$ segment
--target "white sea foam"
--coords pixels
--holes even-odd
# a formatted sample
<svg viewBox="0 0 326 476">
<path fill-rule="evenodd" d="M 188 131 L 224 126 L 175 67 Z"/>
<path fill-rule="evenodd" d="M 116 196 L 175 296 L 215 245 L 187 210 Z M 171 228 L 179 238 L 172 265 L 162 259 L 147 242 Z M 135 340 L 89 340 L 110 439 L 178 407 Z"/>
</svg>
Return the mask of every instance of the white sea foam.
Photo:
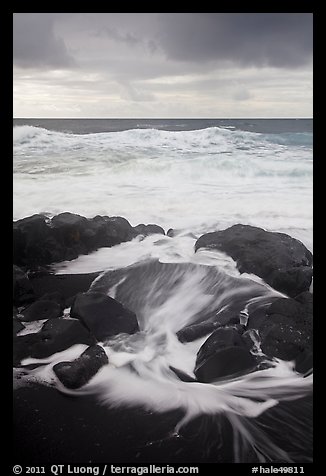
<svg viewBox="0 0 326 476">
<path fill-rule="evenodd" d="M 222 253 L 204 250 L 194 253 L 194 243 L 200 234 L 225 228 L 236 223 L 252 224 L 269 230 L 285 232 L 301 240 L 312 250 L 312 147 L 308 136 L 274 136 L 213 127 L 204 130 L 171 132 L 150 129 L 79 135 L 54 132 L 28 126 L 14 127 L 14 217 L 19 218 L 38 212 L 46 212 L 51 215 L 64 211 L 71 211 L 89 217 L 99 214 L 124 216 L 134 225 L 141 223 L 157 223 L 166 229 L 175 227 L 180 230 L 173 238 L 157 235 L 136 239 L 111 248 L 102 249 L 73 261 L 56 265 L 55 270 L 59 273 L 105 272 L 92 284 L 92 289 L 105 292 L 136 312 L 141 331 L 131 336 L 121 335 L 101 343 L 109 359 L 109 364 L 103 367 L 87 385 L 76 391 L 65 390 L 52 371 L 55 362 L 74 359 L 81 354 L 86 346 L 77 346 L 40 361 L 44 365 L 29 372 L 24 381 L 31 377 L 57 386 L 60 390 L 77 396 L 86 393 L 95 393 L 101 402 L 109 406 L 141 406 L 158 413 L 181 408 L 185 415 L 171 431 L 171 437 L 178 435 L 183 426 L 198 415 L 225 416 L 233 427 L 235 461 L 242 461 L 242 452 L 249 448 L 255 453 L 257 460 L 291 462 L 291 456 L 269 439 L 265 431 L 256 421 L 257 417 L 278 407 L 280 402 L 307 396 L 312 390 L 312 376 L 303 377 L 294 371 L 292 362 L 274 361 L 268 369 L 256 371 L 244 376 L 214 383 L 182 382 L 170 368 L 174 367 L 193 378 L 197 352 L 207 336 L 185 345 L 177 339 L 176 333 L 185 326 L 221 315 L 224 310 L 236 310 L 240 305 L 251 312 L 259 306 L 264 306 L 280 295 L 254 275 L 239 275 L 235 262 Z M 288 419 L 284 415 L 278 419 L 281 424 Z M 39 361 L 28 359 L 25 365 Z"/>
<path fill-rule="evenodd" d="M 126 217 L 134 225 L 145 221 L 157 223 L 165 228 L 176 227 L 199 233 L 224 228 L 238 222 L 260 226 L 270 230 L 290 232 L 312 248 L 312 148 L 295 134 L 283 142 L 270 135 L 214 127 L 195 131 L 168 131 L 149 129 L 87 134 L 69 134 L 28 126 L 14 127 L 14 219 L 40 212 L 54 214 L 64 211 L 71 211 L 91 218 L 97 214 L 120 215 Z"/>
</svg>

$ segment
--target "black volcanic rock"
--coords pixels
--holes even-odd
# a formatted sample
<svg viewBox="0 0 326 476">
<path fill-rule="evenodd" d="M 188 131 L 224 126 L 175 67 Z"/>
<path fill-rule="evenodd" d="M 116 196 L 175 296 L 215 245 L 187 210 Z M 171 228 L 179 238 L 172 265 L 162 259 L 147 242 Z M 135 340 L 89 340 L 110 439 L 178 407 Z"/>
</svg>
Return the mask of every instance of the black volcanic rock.
<svg viewBox="0 0 326 476">
<path fill-rule="evenodd" d="M 216 351 L 206 360 L 200 366 L 196 366 L 195 374 L 199 382 L 208 383 L 229 377 L 236 376 L 253 370 L 256 366 L 256 361 L 247 349 L 235 346 L 230 346 Z"/>
<path fill-rule="evenodd" d="M 69 233 L 74 234 L 77 230 L 80 231 L 85 227 L 87 223 L 87 219 L 81 215 L 75 214 L 68 212 L 63 212 L 53 217 L 51 221 L 52 227 L 58 230 L 62 230 L 64 233 Z M 78 236 L 67 236 L 66 238 L 74 241 L 78 241 Z"/>
<path fill-rule="evenodd" d="M 49 292 L 42 295 L 39 299 L 39 300 L 46 301 L 50 301 L 58 304 L 62 312 L 64 310 L 65 306 L 65 300 L 61 293 L 57 291 L 53 291 L 55 292 Z"/>
<path fill-rule="evenodd" d="M 28 334 L 14 338 L 13 344 L 14 358 L 14 366 L 19 366 L 20 362 L 27 357 L 40 358 L 45 358 L 53 354 L 64 350 L 76 344 L 81 344 L 92 345 L 96 343 L 94 338 L 86 328 L 82 325 L 80 321 L 72 319 L 62 319 L 51 319 L 44 324 L 40 332 Z"/>
<path fill-rule="evenodd" d="M 122 217 L 117 216 L 109 217 L 100 217 L 98 216 L 93 219 L 93 221 L 97 230 L 101 230 L 102 237 L 101 237 L 103 245 L 101 246 L 113 246 L 120 243 L 124 242 L 129 241 L 134 238 L 137 234 L 129 222 L 129 221 Z"/>
<path fill-rule="evenodd" d="M 13 229 L 13 235 L 14 253 L 13 260 L 16 265 L 21 266 L 35 267 L 64 259 L 65 250 L 55 237 L 52 230 L 49 225 L 49 221 L 44 215 L 34 215 L 14 222 Z"/>
<path fill-rule="evenodd" d="M 98 345 L 93 345 L 95 346 L 88 347 L 79 357 L 73 361 L 60 362 L 53 367 L 53 371 L 64 386 L 70 389 L 76 389 L 81 387 L 87 383 L 99 370 L 100 368 L 108 363 L 108 358 L 102 347 Z"/>
<path fill-rule="evenodd" d="M 312 362 L 313 336 L 313 315 L 312 302 L 313 296 L 308 291 L 299 295 L 296 299 L 286 298 L 281 298 L 274 301 L 266 311 L 265 319 L 262 320 L 259 327 L 259 331 L 261 338 L 261 349 L 267 356 L 280 358 L 284 360 L 293 360 L 306 361 L 306 364 L 301 364 L 303 368 Z M 306 356 L 303 359 L 302 355 Z"/>
<path fill-rule="evenodd" d="M 42 215 L 34 215 L 14 222 L 13 227 L 14 263 L 19 266 L 35 268 L 56 262 L 75 259 L 81 254 L 86 254 L 101 247 L 110 247 L 131 240 L 138 234 L 124 217 L 97 216 L 92 219 L 88 219 L 82 216 L 64 211 L 50 219 Z M 151 225 L 148 230 L 152 230 Z"/>
<path fill-rule="evenodd" d="M 19 332 L 25 328 L 25 327 L 18 319 L 14 318 L 13 321 L 13 335 L 15 335 Z"/>
<path fill-rule="evenodd" d="M 172 366 L 169 366 L 170 370 L 172 370 L 177 377 L 182 381 L 187 382 L 196 382 L 196 379 L 195 379 L 186 373 L 181 370 L 176 368 Z"/>
<path fill-rule="evenodd" d="M 123 333 L 133 334 L 139 330 L 137 318 L 133 312 L 125 308 L 119 302 L 103 293 L 99 292 L 88 292 L 78 294 L 71 308 L 70 316 L 74 318 L 80 319 L 98 340 L 102 341 L 112 336 Z"/>
<path fill-rule="evenodd" d="M 231 327 L 219 328 L 213 332 L 200 348 L 197 354 L 195 373 L 198 381 L 206 383 L 230 376 L 236 375 L 253 370 L 256 365 L 256 361 L 249 351 L 247 346 L 237 331 L 237 330 Z"/>
<path fill-rule="evenodd" d="M 155 224 L 150 224 L 146 225 L 144 224 L 140 224 L 132 228 L 139 234 L 147 236 L 153 234 L 161 234 L 165 235 L 165 232 L 163 228 Z"/>
<path fill-rule="evenodd" d="M 276 357 L 285 360 L 294 360 L 309 344 L 309 339 L 307 343 L 307 335 L 300 330 L 296 329 L 293 325 L 281 319 L 274 320 L 274 322 L 270 325 L 265 327 L 261 332 L 261 349 L 268 357 Z"/>
<path fill-rule="evenodd" d="M 17 266 L 15 264 L 13 267 L 13 301 L 16 306 L 25 305 L 30 302 L 32 302 L 35 298 L 33 287 L 26 273 Z"/>
<path fill-rule="evenodd" d="M 286 269 L 279 269 L 273 272 L 271 276 L 269 284 L 275 289 L 279 290 L 289 296 L 294 297 L 298 294 L 309 290 L 312 281 L 313 273 L 313 269 L 308 266 L 299 266 Z"/>
<path fill-rule="evenodd" d="M 63 212 L 53 217 L 51 221 L 51 228 L 56 239 L 61 245 L 65 251 L 65 259 L 68 260 L 76 258 L 80 254 L 85 254 L 89 251 L 82 238 L 83 233 L 87 226 L 88 221 L 85 217 L 67 212 Z"/>
<path fill-rule="evenodd" d="M 51 319 L 60 317 L 61 313 L 61 308 L 59 304 L 53 301 L 49 300 L 45 300 L 41 299 L 41 300 L 36 301 L 22 311 L 20 319 L 22 321 L 27 321 L 29 322 L 38 320 Z"/>
<path fill-rule="evenodd" d="M 300 293 L 309 289 L 312 276 L 312 254 L 300 241 L 282 233 L 268 232 L 260 228 L 238 224 L 227 229 L 202 235 L 195 244 L 195 251 L 203 247 L 217 249 L 230 255 L 236 262 L 240 273 L 252 273 L 259 276 L 276 289 L 293 297 Z"/>
<path fill-rule="evenodd" d="M 180 342 L 184 343 L 185 342 L 190 342 L 202 337 L 214 331 L 218 325 L 217 323 L 209 322 L 202 323 L 191 325 L 183 328 L 176 334 Z"/>
</svg>

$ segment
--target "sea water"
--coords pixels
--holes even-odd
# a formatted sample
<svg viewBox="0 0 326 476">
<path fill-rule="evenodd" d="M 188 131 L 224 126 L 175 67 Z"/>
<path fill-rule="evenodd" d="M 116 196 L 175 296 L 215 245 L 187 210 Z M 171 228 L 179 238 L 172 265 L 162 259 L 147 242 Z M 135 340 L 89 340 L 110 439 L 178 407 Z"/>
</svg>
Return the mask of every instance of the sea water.
<svg viewBox="0 0 326 476">
<path fill-rule="evenodd" d="M 174 367 L 193 378 L 197 352 L 208 335 L 186 344 L 178 341 L 177 332 L 185 326 L 200 322 L 205 316 L 233 309 L 252 311 L 283 295 L 272 289 L 257 276 L 238 273 L 235 261 L 223 253 L 205 249 L 194 254 L 194 242 L 203 233 L 223 229 L 237 223 L 258 226 L 270 231 L 285 232 L 300 240 L 312 251 L 312 120 L 24 120 L 14 120 L 14 220 L 36 213 L 51 216 L 67 210 L 90 218 L 96 215 L 123 216 L 134 226 L 140 223 L 152 223 L 175 230 L 173 237 L 158 235 L 139 237 L 111 248 L 104 248 L 72 261 L 53 265 L 56 273 L 79 273 L 103 271 L 90 288 L 106 293 L 136 312 L 141 331 L 134 335 L 120 335 L 101 343 L 110 361 L 82 390 L 68 391 L 55 377 L 52 365 L 63 360 L 72 360 L 80 355 L 86 346 L 76 346 L 46 359 L 25 359 L 24 364 L 40 362 L 44 365 L 29 372 L 27 377 L 58 387 L 60 391 L 76 395 L 93 393 L 108 407 L 139 406 L 158 413 L 181 409 L 185 414 L 165 438 L 177 438 L 185 425 L 198 416 L 208 415 L 217 420 L 223 415 L 232 427 L 233 435 L 234 462 L 243 462 L 251 455 L 251 461 L 277 461 L 282 462 L 311 461 L 311 453 L 306 448 L 311 422 L 302 415 L 297 417 L 296 402 L 312 393 L 312 376 L 295 373 L 293 361 L 268 360 L 267 368 L 241 376 L 207 384 L 181 381 L 170 368 Z M 276 443 L 270 434 L 273 428 L 291 436 L 285 448 Z M 261 354 L 259 336 L 253 333 L 253 353 Z M 265 414 L 268 420 L 260 421 Z"/>
</svg>

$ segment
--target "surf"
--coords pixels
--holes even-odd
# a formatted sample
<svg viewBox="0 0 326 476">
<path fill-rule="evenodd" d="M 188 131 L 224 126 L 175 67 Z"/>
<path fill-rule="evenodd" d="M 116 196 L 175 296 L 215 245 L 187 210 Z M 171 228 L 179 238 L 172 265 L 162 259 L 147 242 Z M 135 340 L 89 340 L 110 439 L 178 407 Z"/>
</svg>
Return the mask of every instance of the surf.
<svg viewBox="0 0 326 476">
<path fill-rule="evenodd" d="M 29 376 L 55 386 L 62 392 L 79 398 L 86 394 L 94 394 L 100 403 L 110 408 L 138 407 L 161 414 L 172 411 L 181 411 L 182 415 L 166 437 L 170 439 L 182 437 L 190 424 L 197 419 L 209 418 L 209 428 L 223 426 L 226 420 L 232 431 L 233 456 L 235 462 L 242 462 L 246 454 L 251 451 L 259 462 L 279 461 L 295 462 L 293 451 L 286 451 L 274 442 L 261 419 L 265 417 L 272 428 L 277 418 L 280 425 L 286 425 L 283 420 L 284 404 L 289 404 L 285 411 L 289 422 L 295 426 L 291 430 L 298 433 L 294 446 L 301 443 L 303 435 L 300 421 L 293 423 L 293 413 L 296 402 L 311 396 L 313 380 L 312 374 L 304 376 L 294 371 L 294 363 L 268 358 L 262 354 L 259 343 L 259 335 L 252 333 L 252 354 L 261 356 L 266 365 L 244 375 L 232 376 L 209 383 L 197 382 L 194 372 L 198 350 L 211 332 L 189 343 L 182 343 L 178 338 L 178 332 L 190 325 L 211 322 L 223 323 L 222 317 L 226 310 L 240 319 L 240 311 L 246 309 L 249 315 L 258 308 L 267 306 L 281 295 L 261 281 L 228 274 L 216 265 L 192 263 L 165 263 L 153 258 L 142 260 L 125 267 L 104 271 L 92 284 L 90 290 L 104 292 L 135 312 L 137 316 L 140 330 L 134 335 L 121 334 L 100 343 L 107 355 L 109 362 L 80 390 L 67 390 L 56 378 L 52 369 L 56 362 L 74 359 L 84 350 L 84 346 L 78 346 L 46 359 L 25 359 L 24 365 L 39 363 L 45 364 L 26 373 Z M 191 378 L 189 382 L 180 380 L 178 372 Z"/>
</svg>

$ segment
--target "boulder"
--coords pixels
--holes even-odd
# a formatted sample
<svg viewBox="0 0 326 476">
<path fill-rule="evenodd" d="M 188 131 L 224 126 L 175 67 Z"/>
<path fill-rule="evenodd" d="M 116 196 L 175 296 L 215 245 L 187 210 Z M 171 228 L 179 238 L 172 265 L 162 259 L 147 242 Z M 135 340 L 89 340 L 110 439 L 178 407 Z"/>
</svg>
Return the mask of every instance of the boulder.
<svg viewBox="0 0 326 476">
<path fill-rule="evenodd" d="M 20 361 L 28 357 L 37 358 L 45 358 L 55 353 L 60 352 L 76 344 L 81 344 L 92 345 L 96 343 L 95 339 L 80 321 L 71 319 L 59 319 L 48 320 L 39 332 L 16 337 L 13 342 L 14 360 L 14 365 L 19 367 Z"/>
<path fill-rule="evenodd" d="M 275 289 L 279 290 L 289 296 L 294 297 L 298 294 L 309 290 L 312 281 L 313 273 L 313 269 L 308 266 L 299 266 L 285 269 L 281 269 L 275 270 L 272 274 L 270 278 L 269 284 Z"/>
<path fill-rule="evenodd" d="M 49 300 L 45 300 L 41 299 L 41 300 L 36 301 L 32 304 L 22 311 L 22 317 L 20 317 L 20 321 L 27 321 L 29 322 L 38 320 L 51 319 L 60 317 L 62 312 L 59 304 L 53 301 Z"/>
<path fill-rule="evenodd" d="M 217 249 L 228 254 L 236 261 L 240 273 L 252 273 L 259 276 L 276 289 L 293 297 L 300 293 L 309 289 L 312 276 L 312 254 L 300 241 L 282 233 L 268 232 L 260 228 L 247 225 L 237 224 L 227 229 L 202 235 L 195 244 L 195 251 L 203 247 Z"/>
<path fill-rule="evenodd" d="M 170 370 L 172 370 L 177 377 L 182 381 L 187 382 L 196 382 L 196 379 L 195 379 L 186 373 L 181 370 L 176 368 L 172 366 L 169 366 Z"/>
<path fill-rule="evenodd" d="M 110 217 L 106 218 L 106 223 L 107 229 L 106 234 L 108 242 L 108 246 L 113 246 L 120 243 L 124 242 L 129 241 L 134 238 L 137 234 L 129 222 L 129 221 L 122 217 L 116 216 L 118 217 Z"/>
<path fill-rule="evenodd" d="M 98 372 L 100 368 L 108 363 L 108 358 L 103 348 L 99 345 L 95 345 L 87 348 L 80 356 L 80 357 L 72 361 L 58 363 L 52 368 L 57 377 L 64 386 L 70 389 L 77 389 L 88 383 L 91 378 Z"/>
<path fill-rule="evenodd" d="M 261 339 L 261 349 L 268 357 L 275 357 L 284 360 L 293 360 L 303 351 L 311 347 L 311 338 L 308 336 L 301 330 L 296 329 L 293 325 L 289 323 L 279 315 L 279 319 L 272 322 L 260 331 Z"/>
<path fill-rule="evenodd" d="M 82 216 L 64 211 L 50 219 L 42 215 L 34 215 L 14 222 L 13 227 L 14 255 L 14 263 L 19 266 L 26 266 L 34 269 L 38 267 L 60 261 L 76 259 L 80 254 L 85 254 L 103 246 L 112 246 L 132 239 L 138 234 L 124 217 L 97 216 L 92 219 L 88 219 Z"/>
<path fill-rule="evenodd" d="M 67 212 L 63 212 L 53 217 L 51 221 L 51 226 L 54 235 L 59 243 L 61 244 L 65 251 L 65 260 L 69 260 L 77 258 L 81 254 L 87 254 L 89 250 L 83 239 L 83 233 L 87 230 L 88 221 L 85 217 Z"/>
<path fill-rule="evenodd" d="M 13 334 L 14 336 L 18 334 L 17 333 L 24 329 L 25 329 L 25 327 L 19 320 L 14 318 L 13 321 Z"/>
<path fill-rule="evenodd" d="M 221 327 L 214 331 L 208 339 L 204 343 L 198 351 L 195 370 L 196 378 L 201 382 L 207 383 L 248 372 L 254 369 L 256 365 L 256 361 L 248 349 L 246 344 L 237 331 L 237 330 L 231 327 Z"/>
<path fill-rule="evenodd" d="M 216 381 L 230 377 L 234 377 L 254 370 L 256 366 L 256 362 L 254 358 L 247 349 L 241 347 L 231 346 L 218 350 L 212 355 L 201 365 L 196 367 L 195 374 L 199 382 L 208 383 Z"/>
<path fill-rule="evenodd" d="M 249 316 L 247 328 L 250 329 L 258 330 L 262 328 L 268 318 L 267 312 L 267 308 L 265 307 L 259 307 L 253 311 L 249 313 Z"/>
<path fill-rule="evenodd" d="M 140 224 L 136 226 L 134 228 L 138 236 L 139 234 L 147 236 L 153 234 L 161 234 L 165 235 L 165 232 L 163 228 L 157 225 L 153 224 L 147 224 L 149 225 L 142 224 Z"/>
<path fill-rule="evenodd" d="M 304 350 L 302 351 L 296 355 L 295 364 L 295 370 L 299 373 L 305 374 L 309 374 L 312 372 L 313 368 L 313 353 L 308 350 Z"/>
<path fill-rule="evenodd" d="M 312 296 L 308 291 L 299 295 L 296 299 L 286 298 L 279 298 L 272 303 L 266 311 L 265 319 L 261 323 L 259 330 L 261 338 L 261 347 L 263 352 L 270 357 L 276 357 L 285 360 L 298 360 L 298 368 L 304 368 L 312 363 L 313 333 L 313 321 Z"/>
<path fill-rule="evenodd" d="M 180 342 L 184 343 L 185 342 L 191 342 L 206 335 L 207 335 L 215 330 L 218 324 L 211 322 L 203 322 L 205 323 L 196 324 L 188 326 L 184 328 L 177 332 L 177 336 Z"/>
<path fill-rule="evenodd" d="M 71 242 L 78 242 L 79 240 L 78 236 L 73 236 L 78 234 L 77 231 L 81 231 L 86 225 L 88 220 L 84 217 L 80 215 L 67 212 L 63 212 L 53 217 L 51 221 L 51 226 L 55 229 L 61 231 L 64 238 Z"/>
<path fill-rule="evenodd" d="M 266 310 L 267 315 L 279 314 L 290 317 L 293 317 L 300 314 L 302 311 L 302 304 L 293 299 L 289 298 L 279 298 L 272 303 Z"/>
<path fill-rule="evenodd" d="M 90 291 L 92 292 L 82 293 L 77 295 L 71 308 L 70 314 L 72 318 L 80 319 L 96 338 L 99 341 L 103 341 L 111 337 L 120 333 L 124 333 L 133 334 L 139 330 L 137 318 L 133 312 L 123 307 L 121 303 L 103 293 Z"/>
<path fill-rule="evenodd" d="M 28 303 L 32 302 L 35 298 L 33 287 L 26 273 L 21 269 L 15 265 L 13 267 L 13 301 L 16 306 L 26 305 Z"/>
<path fill-rule="evenodd" d="M 49 221 L 44 215 L 34 215 L 14 222 L 13 229 L 14 254 L 13 259 L 14 263 L 19 266 L 24 266 L 33 267 L 46 264 L 64 259 L 65 249 L 55 238 L 49 225 Z"/>
<path fill-rule="evenodd" d="M 53 292 L 49 292 L 42 295 L 39 299 L 39 300 L 46 301 L 50 301 L 56 303 L 60 306 L 61 311 L 63 311 L 65 307 L 65 300 L 63 296 L 60 292 L 55 291 Z"/>
</svg>

